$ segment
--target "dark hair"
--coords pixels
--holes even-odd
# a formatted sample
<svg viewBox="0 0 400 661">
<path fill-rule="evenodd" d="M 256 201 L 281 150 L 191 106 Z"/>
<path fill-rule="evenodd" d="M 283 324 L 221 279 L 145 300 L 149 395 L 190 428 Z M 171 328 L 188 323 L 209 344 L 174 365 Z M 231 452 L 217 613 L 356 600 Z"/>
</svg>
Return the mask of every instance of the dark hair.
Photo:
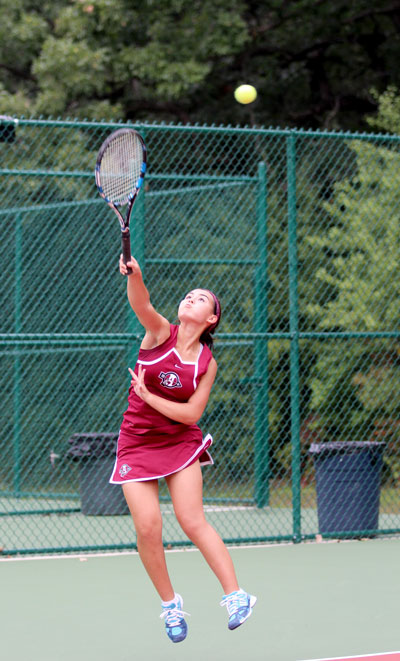
<svg viewBox="0 0 400 661">
<path fill-rule="evenodd" d="M 207 289 L 207 291 L 211 294 L 214 301 L 214 314 L 217 315 L 217 321 L 209 326 L 205 329 L 200 337 L 200 342 L 206 345 L 212 350 L 214 345 L 214 341 L 213 334 L 220 322 L 221 316 L 221 307 L 220 302 L 216 295 L 212 291 Z"/>
</svg>

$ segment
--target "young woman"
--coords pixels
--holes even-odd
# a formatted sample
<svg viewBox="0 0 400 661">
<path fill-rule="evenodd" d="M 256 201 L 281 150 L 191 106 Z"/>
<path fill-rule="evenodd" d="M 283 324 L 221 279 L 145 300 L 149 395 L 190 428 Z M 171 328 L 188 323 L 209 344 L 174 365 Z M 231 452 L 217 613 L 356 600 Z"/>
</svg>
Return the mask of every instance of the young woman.
<svg viewBox="0 0 400 661">
<path fill-rule="evenodd" d="M 110 482 L 121 485 L 132 516 L 137 536 L 138 553 L 161 599 L 167 635 L 174 643 L 184 640 L 187 634 L 182 597 L 174 591 L 167 569 L 162 539 L 162 521 L 158 493 L 158 479 L 165 478 L 178 522 L 187 536 L 198 548 L 221 583 L 224 594 L 221 604 L 226 606 L 229 614 L 228 627 L 235 630 L 251 615 L 256 598 L 239 588 L 231 556 L 217 532 L 206 520 L 203 511 L 201 465 L 214 463 L 208 450 L 212 442 L 210 434 L 204 438 L 197 424 L 206 406 L 217 371 L 217 364 L 212 355 L 212 334 L 220 322 L 221 310 L 218 299 L 210 290 L 197 288 L 188 293 L 180 303 L 178 311 L 179 325 L 172 324 L 154 309 L 138 263 L 132 258 L 128 265 L 133 271 L 128 277 L 127 291 L 129 303 L 145 330 L 135 370 L 129 369 L 132 379 L 128 399 L 128 408 L 125 412 L 119 436 L 116 461 Z M 119 267 L 122 274 L 127 276 L 127 269 L 121 257 Z"/>
</svg>

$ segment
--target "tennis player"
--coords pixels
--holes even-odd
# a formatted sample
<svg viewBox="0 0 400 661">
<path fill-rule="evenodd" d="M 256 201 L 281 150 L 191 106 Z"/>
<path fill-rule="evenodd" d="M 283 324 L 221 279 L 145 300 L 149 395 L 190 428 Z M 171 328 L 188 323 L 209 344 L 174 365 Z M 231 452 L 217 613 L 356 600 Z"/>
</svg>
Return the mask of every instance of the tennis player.
<svg viewBox="0 0 400 661">
<path fill-rule="evenodd" d="M 124 415 L 119 436 L 116 460 L 110 483 L 121 485 L 136 528 L 138 551 L 142 561 L 162 601 L 162 612 L 168 637 L 175 643 L 185 640 L 187 633 L 187 625 L 184 616 L 182 597 L 175 592 L 168 573 L 162 539 L 162 517 L 159 504 L 158 479 L 165 478 L 178 522 L 187 536 L 198 548 L 220 582 L 224 593 L 221 605 L 226 606 L 229 614 L 228 627 L 232 630 L 241 625 L 251 614 L 256 598 L 239 588 L 231 556 L 216 530 L 206 521 L 203 509 L 202 479 L 201 466 L 214 463 L 209 451 L 212 440 L 210 435 L 203 436 L 197 424 L 206 406 L 217 371 L 217 364 L 212 354 L 213 334 L 220 321 L 221 311 L 219 300 L 210 290 L 197 288 L 189 292 L 180 303 L 178 311 L 179 324 L 174 325 L 156 311 L 151 302 L 138 262 L 133 257 L 125 266 L 121 256 L 119 265 L 120 273 L 127 276 L 127 266 L 133 270 L 127 279 L 127 291 L 129 303 L 145 331 L 135 369 L 128 368 L 132 377 L 128 398 L 128 407 Z"/>
</svg>

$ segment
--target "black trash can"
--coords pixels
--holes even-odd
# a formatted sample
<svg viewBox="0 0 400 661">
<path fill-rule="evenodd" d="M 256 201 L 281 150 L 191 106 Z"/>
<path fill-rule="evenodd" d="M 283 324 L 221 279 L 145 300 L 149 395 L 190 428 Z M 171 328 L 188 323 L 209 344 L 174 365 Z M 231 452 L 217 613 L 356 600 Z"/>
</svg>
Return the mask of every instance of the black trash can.
<svg viewBox="0 0 400 661">
<path fill-rule="evenodd" d="M 112 433 L 76 433 L 68 441 L 70 446 L 68 454 L 73 460 L 80 462 L 80 482 L 81 512 L 86 515 L 117 515 L 128 514 L 129 510 L 120 486 L 108 483 L 115 461 L 115 456 L 118 434 Z"/>
<path fill-rule="evenodd" d="M 313 457 L 316 473 L 317 503 L 319 530 L 321 534 L 330 534 L 350 532 L 354 534 L 358 532 L 364 536 L 370 531 L 377 531 L 379 524 L 379 513 L 380 485 L 383 450 L 385 446 L 383 442 L 341 441 L 312 444 L 309 451 Z"/>
</svg>

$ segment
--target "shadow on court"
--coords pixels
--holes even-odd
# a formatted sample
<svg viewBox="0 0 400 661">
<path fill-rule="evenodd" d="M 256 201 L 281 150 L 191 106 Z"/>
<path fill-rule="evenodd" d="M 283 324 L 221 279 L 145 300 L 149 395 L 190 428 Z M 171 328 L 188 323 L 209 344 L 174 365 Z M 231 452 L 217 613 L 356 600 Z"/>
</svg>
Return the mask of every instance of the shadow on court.
<svg viewBox="0 0 400 661">
<path fill-rule="evenodd" d="M 136 553 L 123 555 L 13 559 L 0 561 L 1 609 L 1 658 L 7 661 L 124 661 L 143 659 L 150 661 L 205 660 L 240 661 L 244 659 L 282 661 L 368 654 L 399 649 L 399 608 L 400 581 L 399 562 L 400 540 L 393 539 L 230 549 L 236 566 L 240 584 L 258 598 L 252 617 L 240 628 L 232 632 L 227 629 L 227 612 L 218 605 L 222 595 L 218 584 L 198 551 L 168 552 L 167 560 L 176 590 L 184 596 L 184 609 L 191 613 L 188 638 L 180 644 L 172 644 L 165 634 L 159 601 Z"/>
</svg>

